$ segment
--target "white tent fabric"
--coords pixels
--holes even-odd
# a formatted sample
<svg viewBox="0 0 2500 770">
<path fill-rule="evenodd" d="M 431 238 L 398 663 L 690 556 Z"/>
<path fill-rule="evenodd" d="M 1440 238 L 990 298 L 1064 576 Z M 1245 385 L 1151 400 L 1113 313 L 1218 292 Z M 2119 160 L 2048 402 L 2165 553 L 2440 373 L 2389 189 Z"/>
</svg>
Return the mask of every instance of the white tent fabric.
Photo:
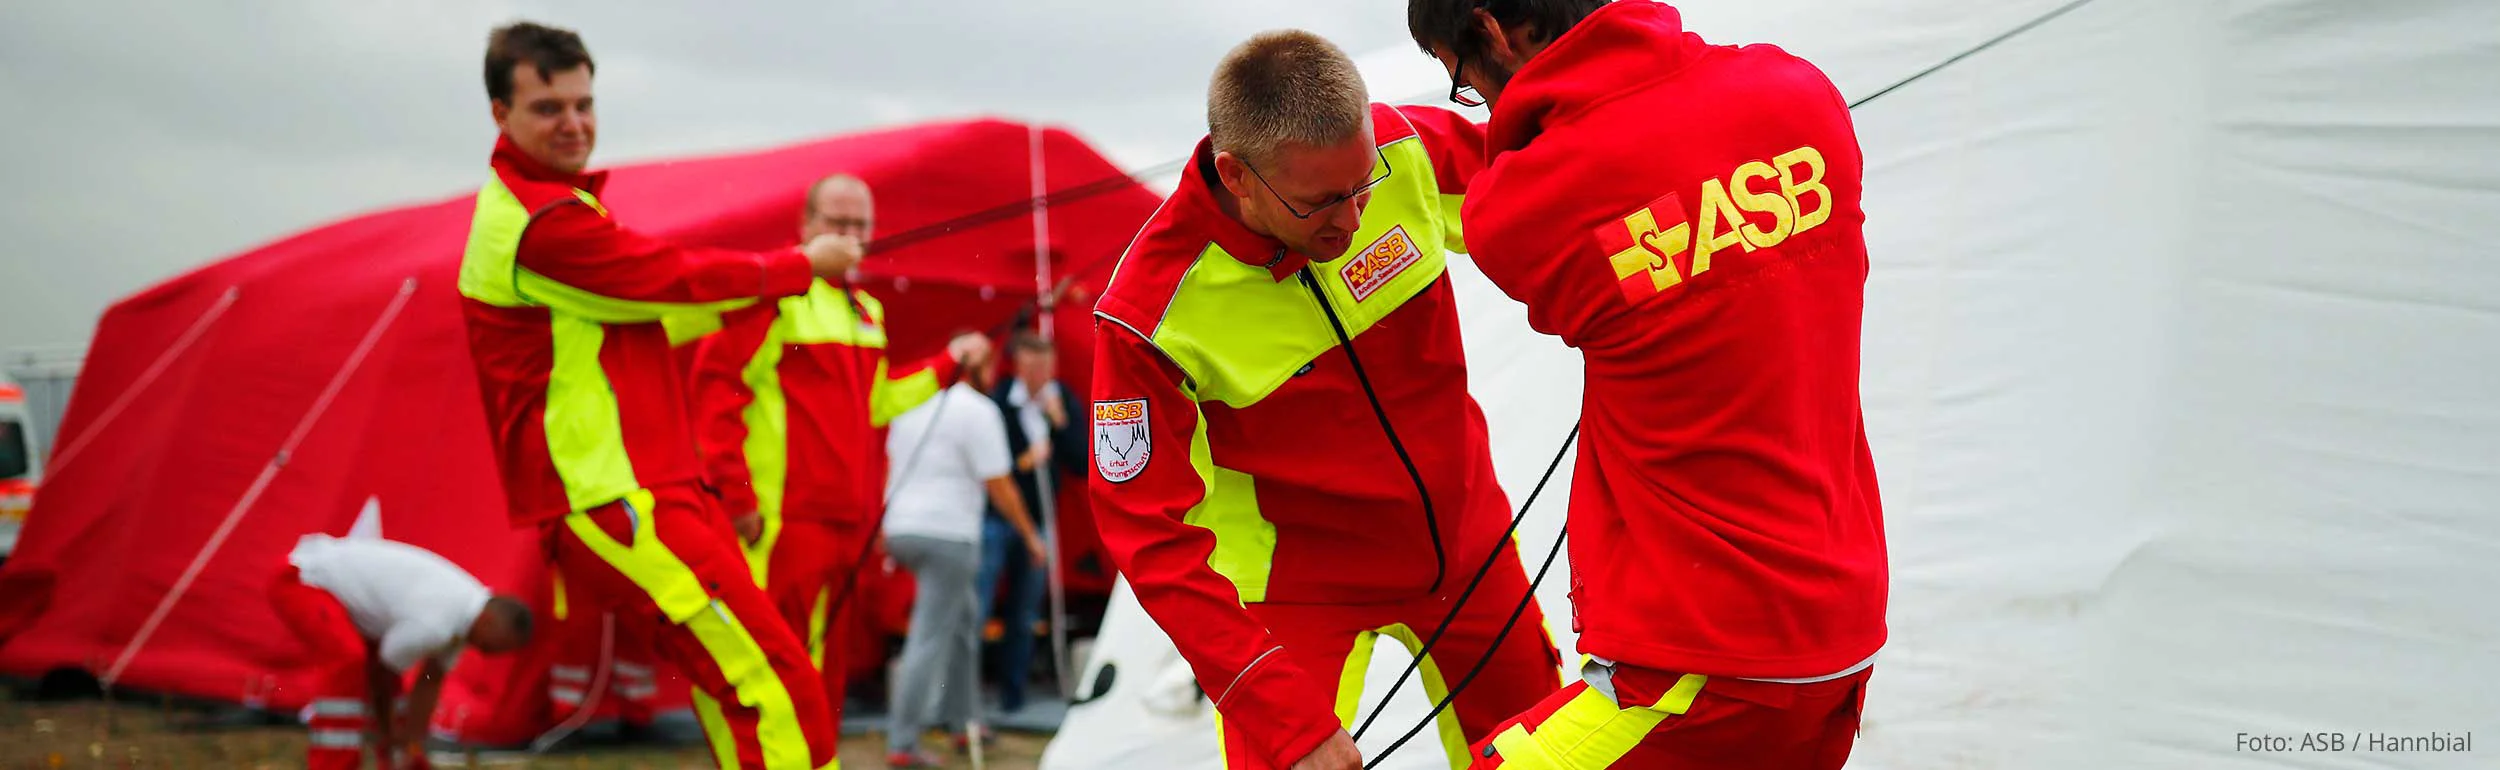
<svg viewBox="0 0 2500 770">
<path fill-rule="evenodd" d="M 2481 0 L 2093 0 L 2070 13 L 1889 94 L 1856 112 L 1866 157 L 1871 254 L 1863 392 L 1887 514 L 1893 563 L 1892 640 L 1878 665 L 1854 768 L 2484 767 L 2500 740 L 2500 452 L 2500 4 Z M 1852 98 L 1863 97 L 2063 4 L 1961 0 L 1683 2 L 1689 27 L 1718 42 L 1773 41 L 1822 65 Z M 1524 327 L 1517 306 L 1456 265 L 1476 391 L 1491 420 L 1502 482 L 1521 499 L 1577 413 L 1576 356 Z M 1207 717 L 1146 715 L 1140 704 L 1147 678 L 1125 669 L 1107 697 L 1076 709 L 1043 767 L 1216 767 Z M 1167 658 L 1169 640 L 1138 628 L 1134 603 L 1117 607 L 1094 663 Z M 1521 533 L 1531 572 L 1559 526 L 1568 464 Z M 2370 752 L 2368 737 L 2468 734 L 2479 740 L 2470 754 Z M 2287 736 L 2296 750 L 2304 733 L 2338 733 L 2346 751 L 2245 751 L 2243 736 Z M 1568 654 L 1566 575 L 1554 575 L 1540 594 Z M 1421 718 L 1421 696 L 1405 693 L 1365 749 Z M 1103 759 L 1148 743 L 1173 747 L 1149 765 Z M 1436 767 L 1430 746 L 1409 745 L 1393 766 Z M 1375 687 L 1403 662 L 1381 654 Z"/>
</svg>

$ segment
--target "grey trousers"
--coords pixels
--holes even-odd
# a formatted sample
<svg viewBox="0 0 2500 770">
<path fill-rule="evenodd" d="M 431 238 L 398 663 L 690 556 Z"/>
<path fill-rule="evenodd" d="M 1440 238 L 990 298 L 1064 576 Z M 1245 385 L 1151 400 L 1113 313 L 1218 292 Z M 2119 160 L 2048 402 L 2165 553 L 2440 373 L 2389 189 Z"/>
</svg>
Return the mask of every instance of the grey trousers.
<svg viewBox="0 0 2500 770">
<path fill-rule="evenodd" d="M 931 725 L 941 725 L 950 731 L 961 731 L 966 722 L 980 720 L 979 637 L 978 603 L 974 583 L 979 564 L 979 543 L 909 535 L 894 535 L 887 540 L 891 555 L 916 576 L 916 596 L 899 668 L 891 686 L 889 750 L 898 751 L 915 744 Z"/>
</svg>

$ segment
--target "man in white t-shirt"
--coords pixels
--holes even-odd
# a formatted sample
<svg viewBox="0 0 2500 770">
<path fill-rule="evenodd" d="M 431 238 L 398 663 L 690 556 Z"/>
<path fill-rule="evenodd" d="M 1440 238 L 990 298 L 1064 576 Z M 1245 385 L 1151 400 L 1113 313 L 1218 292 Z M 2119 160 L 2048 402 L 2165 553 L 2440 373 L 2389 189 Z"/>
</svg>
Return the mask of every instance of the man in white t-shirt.
<svg viewBox="0 0 2500 770">
<path fill-rule="evenodd" d="M 491 654 L 519 649 L 531 638 L 532 616 L 526 605 L 514 598 L 493 595 L 466 570 L 423 548 L 377 538 L 341 538 L 312 533 L 301 538 L 271 589 L 272 604 L 308 652 L 306 663 L 314 672 L 307 767 L 311 770 L 347 770 L 360 767 L 368 736 L 383 769 L 427 767 L 421 744 L 446 675 L 465 646 Z M 393 718 L 401 684 L 413 672 L 416 681 Z"/>
<path fill-rule="evenodd" d="M 979 721 L 979 617 L 974 581 L 978 568 L 986 500 L 1018 531 L 1037 564 L 1047 557 L 1015 484 L 1002 413 L 984 393 L 994 379 L 994 361 L 986 355 L 965 365 L 965 379 L 892 422 L 888 436 L 889 494 L 883 530 L 888 553 L 916 575 L 916 596 L 905 647 L 891 692 L 888 765 L 897 768 L 936 767 L 941 760 L 919 745 L 920 736 L 933 724 L 951 728 Z M 979 738 L 968 734 L 955 737 L 958 743 Z"/>
</svg>

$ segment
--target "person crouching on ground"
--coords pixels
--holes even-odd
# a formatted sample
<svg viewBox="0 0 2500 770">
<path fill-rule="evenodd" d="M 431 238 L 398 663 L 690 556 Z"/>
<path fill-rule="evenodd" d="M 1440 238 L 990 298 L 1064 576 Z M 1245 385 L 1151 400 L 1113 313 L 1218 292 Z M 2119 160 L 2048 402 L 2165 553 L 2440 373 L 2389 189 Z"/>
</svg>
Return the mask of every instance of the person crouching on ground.
<svg viewBox="0 0 2500 770">
<path fill-rule="evenodd" d="M 368 737 L 381 768 L 426 768 L 422 744 L 442 685 L 461 651 L 469 646 L 487 654 L 514 651 L 530 642 L 533 623 L 531 612 L 519 599 L 493 595 L 467 571 L 429 550 L 399 542 L 312 534 L 300 539 L 271 588 L 271 604 L 306 650 L 306 666 L 314 672 L 306 768 L 313 770 L 353 770 L 360 767 Z M 399 706 L 401 684 L 412 671 L 416 679 Z"/>
</svg>

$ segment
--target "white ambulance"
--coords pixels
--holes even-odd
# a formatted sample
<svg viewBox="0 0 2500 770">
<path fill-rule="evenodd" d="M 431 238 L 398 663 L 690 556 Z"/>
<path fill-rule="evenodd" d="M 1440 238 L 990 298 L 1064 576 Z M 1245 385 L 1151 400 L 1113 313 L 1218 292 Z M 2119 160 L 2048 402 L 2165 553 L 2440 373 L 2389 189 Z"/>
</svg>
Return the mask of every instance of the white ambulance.
<svg viewBox="0 0 2500 770">
<path fill-rule="evenodd" d="M 37 446 L 23 390 L 7 379 L 0 377 L 0 559 L 12 553 L 31 505 L 40 474 Z"/>
</svg>

